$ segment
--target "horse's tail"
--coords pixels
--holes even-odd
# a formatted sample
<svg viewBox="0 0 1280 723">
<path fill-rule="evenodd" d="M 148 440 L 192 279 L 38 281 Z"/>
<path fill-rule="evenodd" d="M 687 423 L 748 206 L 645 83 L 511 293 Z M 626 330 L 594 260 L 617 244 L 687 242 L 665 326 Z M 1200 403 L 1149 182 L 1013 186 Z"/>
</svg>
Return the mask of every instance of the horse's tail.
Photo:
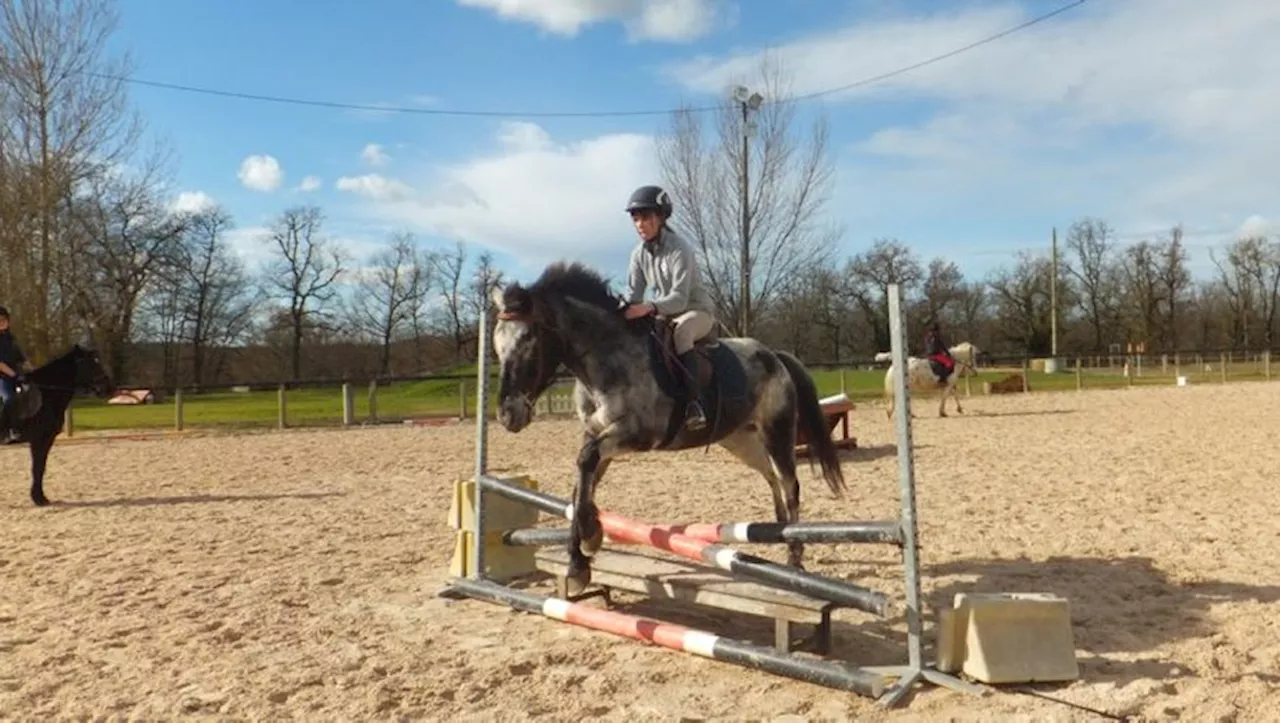
<svg viewBox="0 0 1280 723">
<path fill-rule="evenodd" d="M 779 351 L 778 355 L 793 381 L 797 391 L 799 423 L 805 434 L 811 454 L 810 465 L 814 457 L 820 462 L 824 478 L 835 497 L 843 497 L 845 483 L 837 448 L 832 440 L 813 380 L 801 362 L 791 354 Z"/>
</svg>

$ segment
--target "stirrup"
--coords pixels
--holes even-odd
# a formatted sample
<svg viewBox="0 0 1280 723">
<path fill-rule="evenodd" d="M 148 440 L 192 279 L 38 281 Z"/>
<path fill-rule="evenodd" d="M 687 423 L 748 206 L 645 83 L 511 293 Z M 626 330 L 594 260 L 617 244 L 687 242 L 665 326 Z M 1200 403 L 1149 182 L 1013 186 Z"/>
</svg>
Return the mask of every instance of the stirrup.
<svg viewBox="0 0 1280 723">
<path fill-rule="evenodd" d="M 686 406 L 685 421 L 686 428 L 696 431 L 705 428 L 707 421 L 702 405 L 696 401 L 692 401 Z"/>
</svg>

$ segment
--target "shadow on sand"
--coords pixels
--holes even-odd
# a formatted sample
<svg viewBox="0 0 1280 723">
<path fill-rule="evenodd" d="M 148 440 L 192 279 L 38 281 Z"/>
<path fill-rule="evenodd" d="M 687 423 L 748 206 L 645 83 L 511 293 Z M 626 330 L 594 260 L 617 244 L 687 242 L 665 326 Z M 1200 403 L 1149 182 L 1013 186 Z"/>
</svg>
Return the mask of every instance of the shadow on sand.
<svg viewBox="0 0 1280 723">
<path fill-rule="evenodd" d="M 281 500 L 298 500 L 317 499 L 340 496 L 346 496 L 345 492 L 332 492 L 263 494 L 257 495 L 191 495 L 164 497 L 119 498 L 98 500 L 52 501 L 50 506 L 56 508 L 98 508 L 170 506 L 174 505 L 270 501 Z"/>
</svg>

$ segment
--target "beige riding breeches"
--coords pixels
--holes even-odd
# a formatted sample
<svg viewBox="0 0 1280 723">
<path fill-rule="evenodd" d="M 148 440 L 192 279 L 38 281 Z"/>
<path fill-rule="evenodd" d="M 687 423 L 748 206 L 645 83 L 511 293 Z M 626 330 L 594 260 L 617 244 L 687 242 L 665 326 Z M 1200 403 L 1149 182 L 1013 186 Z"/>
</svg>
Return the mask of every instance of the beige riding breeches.
<svg viewBox="0 0 1280 723">
<path fill-rule="evenodd" d="M 715 322 L 714 317 L 709 313 L 698 310 L 690 310 L 674 318 L 675 327 L 673 333 L 675 350 L 676 354 L 684 354 L 692 349 L 696 341 L 706 336 L 713 330 Z"/>
</svg>

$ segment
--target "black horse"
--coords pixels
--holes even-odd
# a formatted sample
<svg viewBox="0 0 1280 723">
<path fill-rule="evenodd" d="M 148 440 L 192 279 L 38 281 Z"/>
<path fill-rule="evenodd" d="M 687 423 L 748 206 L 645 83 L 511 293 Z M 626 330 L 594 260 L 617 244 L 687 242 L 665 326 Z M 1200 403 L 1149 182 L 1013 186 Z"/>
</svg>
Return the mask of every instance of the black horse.
<svg viewBox="0 0 1280 723">
<path fill-rule="evenodd" d="M 18 392 L 11 410 L 13 427 L 19 431 L 20 437 L 9 444 L 30 443 L 32 481 L 29 495 L 36 506 L 43 506 L 50 504 L 43 491 L 43 479 L 48 455 L 57 436 L 63 428 L 66 409 L 77 391 L 92 391 L 100 397 L 109 396 L 113 388 L 111 380 L 103 368 L 98 353 L 77 344 L 69 351 L 27 374 L 26 383 Z"/>
</svg>

